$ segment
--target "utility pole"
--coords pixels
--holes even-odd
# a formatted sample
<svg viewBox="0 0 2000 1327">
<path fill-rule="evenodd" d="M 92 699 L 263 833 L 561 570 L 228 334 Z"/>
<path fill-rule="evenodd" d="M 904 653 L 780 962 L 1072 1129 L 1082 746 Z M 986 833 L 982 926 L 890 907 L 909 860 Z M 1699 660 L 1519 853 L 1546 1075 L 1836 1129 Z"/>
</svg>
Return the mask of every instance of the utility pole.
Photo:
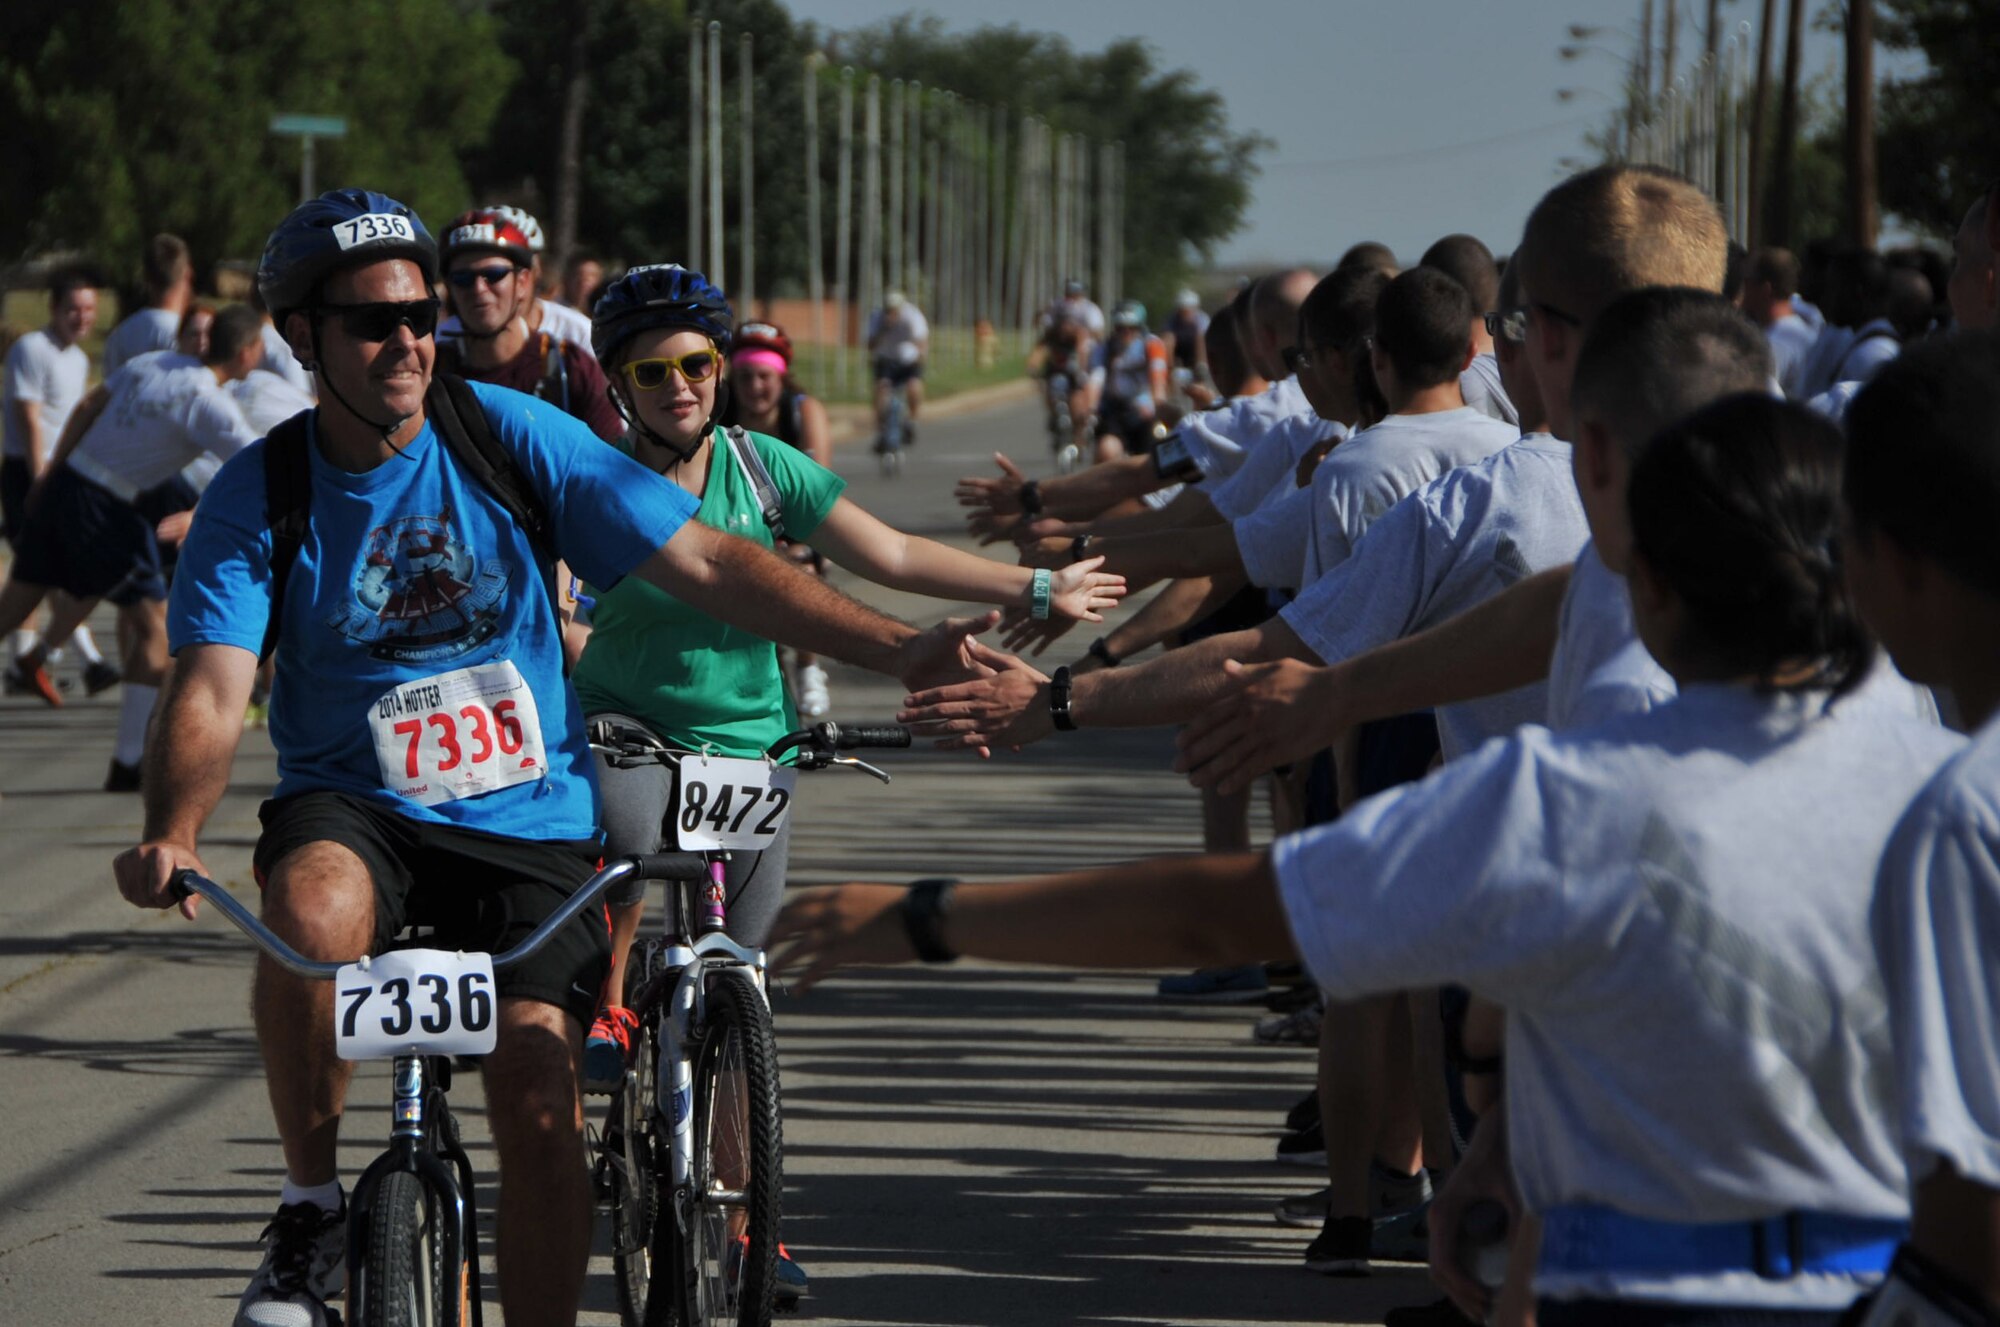
<svg viewBox="0 0 2000 1327">
<path fill-rule="evenodd" d="M 568 38 L 564 74 L 564 88 L 557 159 L 553 238 L 556 261 L 564 261 L 576 244 L 580 189 L 581 143 L 589 89 L 589 22 L 591 7 L 585 0 L 571 0 L 567 7 Z"/>
<path fill-rule="evenodd" d="M 1662 89 L 1663 93 L 1672 85 L 1676 77 L 1678 24 L 1678 0 L 1666 0 L 1664 14 Z"/>
<path fill-rule="evenodd" d="M 1874 91 L 1874 0 L 1848 0 L 1846 28 L 1846 146 L 1848 219 L 1848 239 L 1853 244 L 1873 249 L 1879 229 L 1878 186 Z"/>
<path fill-rule="evenodd" d="M 854 69 L 844 65 L 840 76 L 838 134 L 835 264 L 834 270 L 836 315 L 838 322 L 837 342 L 840 347 L 838 381 L 843 393 L 848 389 L 851 369 L 849 352 L 851 247 L 852 152 Z"/>
<path fill-rule="evenodd" d="M 1764 194 L 1766 179 L 1764 160 L 1766 118 L 1770 82 L 1771 48 L 1774 39 L 1775 17 L 1778 0 L 1763 0 L 1758 46 L 1748 153 L 1748 192 L 1746 248 L 1759 248 L 1764 228 Z"/>
<path fill-rule="evenodd" d="M 1792 247 L 1794 177 L 1798 129 L 1799 82 L 1805 21 L 1805 0 L 1789 0 L 1788 29 L 1777 133 L 1769 191 L 1766 243 Z"/>
<path fill-rule="evenodd" d="M 813 308 L 814 341 L 820 355 L 824 355 L 827 342 L 825 325 L 823 232 L 821 217 L 818 113 L 819 95 L 818 67 L 823 57 L 815 50 L 805 58 L 803 95 L 804 105 L 807 210 L 809 298 Z M 824 358 L 820 361 L 823 379 Z"/>
<path fill-rule="evenodd" d="M 753 156 L 752 115 L 755 100 L 753 74 L 753 35 L 747 31 L 739 37 L 740 147 L 739 184 L 740 212 L 739 233 L 742 275 L 735 301 L 736 307 L 744 318 L 753 316 L 755 289 L 754 161 Z"/>
<path fill-rule="evenodd" d="M 723 96 L 722 73 L 722 29 L 719 21 L 711 21 L 708 26 L 707 49 L 707 84 L 706 93 L 709 179 L 709 199 L 710 265 L 704 273 L 718 287 L 727 290 L 726 263 L 726 240 L 724 222 L 724 167 L 722 151 L 721 108 Z"/>
<path fill-rule="evenodd" d="M 1654 72 L 1653 47 L 1655 10 L 1653 0 L 1643 0 L 1640 44 L 1641 82 L 1642 97 L 1647 104 L 1649 122 L 1652 117 L 1652 106 L 1657 99 L 1653 83 Z M 1663 77 L 1659 93 L 1664 94 L 1666 80 Z"/>
<path fill-rule="evenodd" d="M 689 98 L 687 203 L 688 207 L 688 237 L 684 265 L 692 269 L 705 271 L 703 260 L 703 193 L 705 179 L 703 157 L 705 112 L 703 86 L 705 70 L 704 47 L 705 28 L 699 19 L 690 22 L 688 73 Z"/>
</svg>

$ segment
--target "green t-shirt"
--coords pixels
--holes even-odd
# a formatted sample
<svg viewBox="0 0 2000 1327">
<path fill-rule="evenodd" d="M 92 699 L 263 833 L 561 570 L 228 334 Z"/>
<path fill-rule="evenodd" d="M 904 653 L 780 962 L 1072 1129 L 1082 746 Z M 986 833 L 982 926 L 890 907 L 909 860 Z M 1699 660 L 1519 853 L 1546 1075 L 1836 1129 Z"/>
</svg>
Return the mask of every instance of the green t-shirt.
<svg viewBox="0 0 2000 1327">
<path fill-rule="evenodd" d="M 700 750 L 705 743 L 722 755 L 752 758 L 799 725 L 773 642 L 711 618 L 637 576 L 628 576 L 609 590 L 594 590 L 593 633 L 572 678 L 586 714 L 621 712 L 639 719 L 671 744 Z M 818 528 L 842 494 L 846 482 L 788 444 L 753 431 L 748 434 L 782 499 L 786 536 L 804 541 Z M 719 430 L 711 447 L 708 480 L 695 520 L 770 548 L 775 545 L 750 484 Z M 615 444 L 630 454 L 629 438 Z"/>
</svg>

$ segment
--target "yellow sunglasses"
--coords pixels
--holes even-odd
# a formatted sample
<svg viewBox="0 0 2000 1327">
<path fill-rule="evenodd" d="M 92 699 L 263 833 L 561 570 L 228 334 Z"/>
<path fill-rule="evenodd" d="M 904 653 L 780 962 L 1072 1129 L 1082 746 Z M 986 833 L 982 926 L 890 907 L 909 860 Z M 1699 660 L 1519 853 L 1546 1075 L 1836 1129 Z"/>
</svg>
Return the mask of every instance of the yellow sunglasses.
<svg viewBox="0 0 2000 1327">
<path fill-rule="evenodd" d="M 715 373 L 722 358 L 713 348 L 689 352 L 678 357 L 655 357 L 628 362 L 621 369 L 636 390 L 648 392 L 657 390 L 667 382 L 670 373 L 678 372 L 685 382 L 692 384 L 705 381 Z"/>
</svg>

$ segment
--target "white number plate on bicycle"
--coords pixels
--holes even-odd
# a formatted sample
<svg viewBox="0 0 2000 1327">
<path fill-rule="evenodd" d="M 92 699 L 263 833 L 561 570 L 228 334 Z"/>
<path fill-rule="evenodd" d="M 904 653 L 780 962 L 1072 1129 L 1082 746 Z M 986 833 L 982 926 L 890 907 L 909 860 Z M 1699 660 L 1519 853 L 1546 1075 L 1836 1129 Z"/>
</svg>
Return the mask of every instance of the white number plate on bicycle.
<svg viewBox="0 0 2000 1327">
<path fill-rule="evenodd" d="M 352 1061 L 382 1059 L 408 1054 L 484 1055 L 494 1050 L 497 1038 L 496 997 L 491 955 L 416 948 L 395 950 L 340 968 L 334 984 L 336 1048 L 340 1058 Z"/>
<path fill-rule="evenodd" d="M 754 760 L 687 755 L 678 764 L 677 843 L 682 851 L 725 849 L 762 850 L 769 847 L 786 821 L 797 779 L 797 770 Z"/>
</svg>

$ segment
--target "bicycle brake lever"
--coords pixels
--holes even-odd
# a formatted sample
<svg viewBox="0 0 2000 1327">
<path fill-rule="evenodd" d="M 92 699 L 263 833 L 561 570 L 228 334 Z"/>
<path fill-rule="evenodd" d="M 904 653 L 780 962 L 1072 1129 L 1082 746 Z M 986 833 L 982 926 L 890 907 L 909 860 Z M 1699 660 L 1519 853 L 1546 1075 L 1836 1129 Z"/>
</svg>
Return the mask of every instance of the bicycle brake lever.
<svg viewBox="0 0 2000 1327">
<path fill-rule="evenodd" d="M 883 770 L 857 758 L 844 756 L 830 758 L 829 764 L 853 767 L 875 778 L 886 785 L 892 782 L 891 776 Z"/>
</svg>

